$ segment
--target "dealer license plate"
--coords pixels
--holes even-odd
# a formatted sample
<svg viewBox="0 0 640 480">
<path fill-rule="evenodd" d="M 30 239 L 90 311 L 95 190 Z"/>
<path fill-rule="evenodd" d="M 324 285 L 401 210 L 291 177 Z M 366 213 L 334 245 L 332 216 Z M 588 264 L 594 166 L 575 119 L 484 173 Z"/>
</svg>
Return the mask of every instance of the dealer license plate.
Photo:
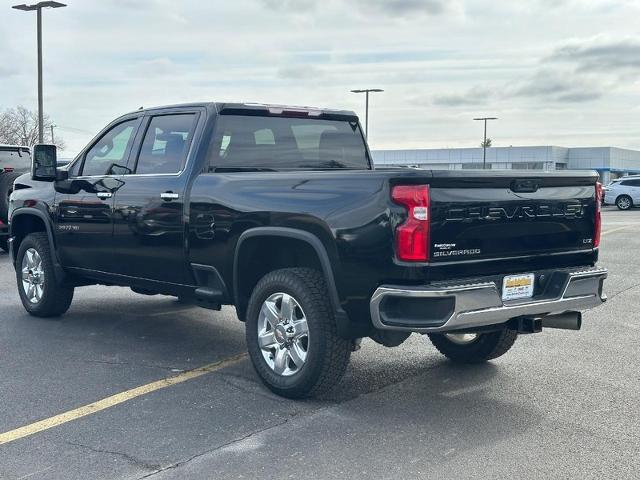
<svg viewBox="0 0 640 480">
<path fill-rule="evenodd" d="M 510 300 L 524 298 L 529 298 L 533 296 L 535 275 L 531 273 L 529 274 L 525 274 L 505 276 L 503 280 L 502 297 L 503 300 Z"/>
</svg>

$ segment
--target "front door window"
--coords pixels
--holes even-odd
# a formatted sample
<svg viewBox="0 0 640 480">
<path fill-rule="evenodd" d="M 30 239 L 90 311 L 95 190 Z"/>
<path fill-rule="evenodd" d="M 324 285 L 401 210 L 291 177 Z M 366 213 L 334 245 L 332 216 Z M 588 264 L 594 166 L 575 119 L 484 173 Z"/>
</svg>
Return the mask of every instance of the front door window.
<svg viewBox="0 0 640 480">
<path fill-rule="evenodd" d="M 138 119 L 133 119 L 119 124 L 115 126 L 103 135 L 86 154 L 81 174 L 79 175 L 86 176 L 100 176 L 113 174 L 126 166 L 127 158 L 134 139 L 138 121 Z"/>
</svg>

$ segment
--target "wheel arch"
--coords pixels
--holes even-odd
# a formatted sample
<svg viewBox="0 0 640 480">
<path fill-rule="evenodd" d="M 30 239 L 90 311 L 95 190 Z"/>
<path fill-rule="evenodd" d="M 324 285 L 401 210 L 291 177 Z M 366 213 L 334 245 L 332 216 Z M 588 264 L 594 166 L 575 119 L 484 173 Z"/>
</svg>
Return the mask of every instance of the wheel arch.
<svg viewBox="0 0 640 480">
<path fill-rule="evenodd" d="M 234 302 L 240 319 L 244 321 L 248 299 L 255 284 L 268 272 L 278 268 L 297 267 L 307 267 L 319 269 L 325 279 L 332 307 L 335 315 L 339 333 L 349 337 L 347 332 L 349 323 L 348 317 L 341 305 L 331 262 L 326 249 L 321 240 L 315 235 L 307 231 L 284 227 L 257 227 L 245 231 L 240 236 L 236 245 L 233 266 L 233 292 Z M 267 251 L 273 255 L 266 255 Z"/>
<path fill-rule="evenodd" d="M 55 248 L 55 240 L 50 222 L 45 213 L 35 208 L 23 207 L 13 212 L 10 223 L 10 236 L 13 240 L 11 249 L 12 261 L 15 267 L 17 254 L 21 243 L 28 234 L 36 232 L 46 232 L 53 254 L 54 265 L 58 278 L 64 278 L 64 273 L 57 258 L 57 252 Z"/>
</svg>

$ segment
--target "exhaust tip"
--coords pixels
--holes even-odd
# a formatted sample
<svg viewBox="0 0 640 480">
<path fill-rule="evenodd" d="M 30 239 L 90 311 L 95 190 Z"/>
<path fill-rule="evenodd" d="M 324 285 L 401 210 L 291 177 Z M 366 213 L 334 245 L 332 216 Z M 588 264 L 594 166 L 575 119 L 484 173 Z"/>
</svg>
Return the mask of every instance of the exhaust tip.
<svg viewBox="0 0 640 480">
<path fill-rule="evenodd" d="M 542 318 L 542 327 L 547 328 L 551 328 L 571 330 L 580 330 L 582 325 L 582 316 L 581 312 L 575 311 L 570 311 L 559 314 L 551 315 Z"/>
</svg>

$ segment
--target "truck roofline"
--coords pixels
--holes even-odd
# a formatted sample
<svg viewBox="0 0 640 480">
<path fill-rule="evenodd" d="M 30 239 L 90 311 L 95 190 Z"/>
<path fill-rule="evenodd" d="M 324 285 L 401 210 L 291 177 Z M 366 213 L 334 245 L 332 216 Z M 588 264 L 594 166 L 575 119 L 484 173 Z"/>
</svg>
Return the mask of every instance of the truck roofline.
<svg viewBox="0 0 640 480">
<path fill-rule="evenodd" d="M 30 150 L 30 147 L 22 145 L 16 145 L 4 144 L 0 144 L 0 149 L 10 149 L 14 150 L 15 149 L 26 150 Z"/>
<path fill-rule="evenodd" d="M 142 112 L 150 112 L 167 109 L 190 108 L 201 108 L 212 109 L 217 112 L 221 112 L 224 110 L 246 110 L 247 112 L 285 110 L 297 111 L 318 112 L 327 115 L 335 115 L 358 118 L 355 112 L 350 110 L 337 109 L 324 107 L 304 106 L 274 104 L 255 102 L 191 102 L 185 103 L 149 107 L 131 111 L 122 116 Z"/>
</svg>

